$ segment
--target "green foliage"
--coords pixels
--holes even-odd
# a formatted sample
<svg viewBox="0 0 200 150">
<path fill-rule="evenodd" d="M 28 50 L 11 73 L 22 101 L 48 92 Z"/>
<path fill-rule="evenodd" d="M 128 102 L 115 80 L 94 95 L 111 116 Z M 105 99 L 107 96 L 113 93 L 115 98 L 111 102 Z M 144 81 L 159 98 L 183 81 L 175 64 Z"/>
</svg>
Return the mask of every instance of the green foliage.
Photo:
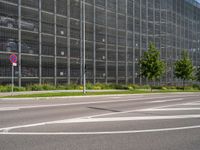
<svg viewBox="0 0 200 150">
<path fill-rule="evenodd" d="M 80 89 L 80 86 L 77 84 L 67 84 L 66 86 L 65 84 L 65 89 L 63 90 L 76 90 Z"/>
<path fill-rule="evenodd" d="M 94 85 L 93 89 L 96 90 L 102 90 L 102 87 L 98 85 Z"/>
<path fill-rule="evenodd" d="M 25 88 L 29 91 L 37 91 L 50 90 L 55 90 L 56 88 L 56 87 L 50 84 L 40 84 L 42 85 L 38 84 L 32 84 L 34 85 L 29 85 Z"/>
<path fill-rule="evenodd" d="M 87 85 L 87 89 L 92 90 L 109 90 L 107 89 L 114 90 L 124 90 L 136 92 L 134 91 L 147 91 L 150 89 L 156 89 L 156 91 L 165 91 L 169 90 L 173 91 L 178 90 L 183 90 L 183 87 L 169 86 L 152 86 L 152 87 L 148 85 L 141 85 L 131 84 L 127 85 L 115 84 L 106 84 L 100 83 L 94 84 L 88 83 Z M 61 90 L 83 90 L 83 86 L 81 85 L 72 84 L 68 85 L 61 85 L 57 86 L 57 87 L 50 84 L 41 84 L 43 85 L 36 84 L 32 84 L 34 85 L 29 85 L 26 87 L 14 87 L 14 91 L 16 92 L 23 91 L 36 91 Z M 0 92 L 11 92 L 11 86 L 9 85 L 4 85 L 6 86 L 0 85 Z M 191 90 L 200 90 L 200 85 L 194 84 L 196 85 L 190 86 L 188 86 L 184 89 Z"/>
<path fill-rule="evenodd" d="M 146 78 L 147 79 L 151 81 L 159 79 L 161 77 L 165 70 L 165 64 L 164 62 L 160 60 L 160 52 L 156 49 L 154 44 L 151 43 L 149 46 L 149 47 L 148 51 L 146 51 L 140 61 L 141 71 L 141 76 Z"/>
<path fill-rule="evenodd" d="M 199 81 L 200 83 L 200 66 L 198 66 L 196 73 L 196 77 L 197 81 Z"/>
<path fill-rule="evenodd" d="M 192 64 L 192 62 L 189 58 L 188 53 L 187 51 L 183 51 L 182 54 L 182 58 L 176 61 L 175 64 L 175 70 L 174 74 L 177 78 L 181 79 L 185 82 L 187 80 L 189 80 L 194 79 L 193 74 L 194 68 Z"/>
<path fill-rule="evenodd" d="M 12 90 L 12 86 L 11 85 L 7 85 L 3 86 L 1 84 L 0 88 L 0 92 L 11 92 Z M 26 91 L 26 88 L 22 87 L 16 87 L 16 85 L 13 89 L 15 92 Z"/>
<path fill-rule="evenodd" d="M 7 85 L 3 86 L 2 84 L 0 87 L 0 92 L 11 92 L 12 88 L 11 90 L 11 86 Z"/>
<path fill-rule="evenodd" d="M 194 84 L 193 87 L 193 89 L 200 90 L 200 85 L 196 84 Z"/>
<path fill-rule="evenodd" d="M 162 87 L 161 90 L 168 90 L 167 87 Z"/>
<path fill-rule="evenodd" d="M 32 84 L 34 85 L 29 85 L 25 88 L 29 91 L 39 91 L 43 90 L 42 85 L 36 84 Z"/>
<path fill-rule="evenodd" d="M 57 88 L 53 85 L 49 84 L 43 84 L 42 87 L 43 90 L 55 90 Z"/>
<path fill-rule="evenodd" d="M 141 85 L 143 86 L 139 86 L 138 89 L 151 89 L 151 86 L 149 85 Z"/>
<path fill-rule="evenodd" d="M 15 86 L 13 90 L 16 92 L 19 92 L 26 91 L 26 88 L 24 87 L 17 87 Z"/>
<path fill-rule="evenodd" d="M 175 86 L 166 86 L 167 89 L 177 89 L 177 87 Z"/>
<path fill-rule="evenodd" d="M 86 85 L 86 89 L 90 90 L 93 89 L 93 84 L 91 83 L 87 83 Z"/>
</svg>

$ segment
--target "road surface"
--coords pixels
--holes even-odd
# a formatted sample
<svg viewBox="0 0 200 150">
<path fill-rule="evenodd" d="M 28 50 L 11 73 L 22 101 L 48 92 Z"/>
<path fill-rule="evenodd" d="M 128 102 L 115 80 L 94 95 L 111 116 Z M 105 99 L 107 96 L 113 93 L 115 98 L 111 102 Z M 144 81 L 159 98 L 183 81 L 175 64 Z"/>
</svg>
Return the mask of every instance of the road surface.
<svg viewBox="0 0 200 150">
<path fill-rule="evenodd" d="M 200 93 L 177 93 L 175 94 L 161 94 L 137 95 L 96 96 L 86 97 L 40 99 L 36 100 L 24 99 L 19 99 L 15 100 L 11 99 L 0 99 L 0 150 L 200 150 Z"/>
</svg>

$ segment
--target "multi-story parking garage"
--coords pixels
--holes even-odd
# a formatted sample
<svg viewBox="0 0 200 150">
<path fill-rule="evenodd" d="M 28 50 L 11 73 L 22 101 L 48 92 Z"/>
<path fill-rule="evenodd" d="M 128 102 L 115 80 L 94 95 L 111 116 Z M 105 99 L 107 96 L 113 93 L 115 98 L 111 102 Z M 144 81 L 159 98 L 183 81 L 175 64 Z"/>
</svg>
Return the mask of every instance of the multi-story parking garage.
<svg viewBox="0 0 200 150">
<path fill-rule="evenodd" d="M 194 66 L 200 65 L 200 4 L 193 0 L 85 0 L 85 4 L 86 12 L 85 11 L 86 20 L 85 24 L 86 28 L 85 32 L 86 56 L 86 75 L 87 81 L 94 83 L 98 82 L 111 83 L 135 83 L 140 84 L 145 82 L 139 76 L 139 68 L 138 61 L 150 42 L 154 43 L 161 53 L 161 58 L 165 60 L 167 65 L 167 70 L 161 82 L 166 83 L 174 83 L 178 81 L 173 77 L 173 62 L 180 57 L 181 50 L 187 49 L 193 62 Z M 11 82 L 11 65 L 9 61 L 9 55 L 15 53 L 18 57 L 18 65 L 15 69 L 15 83 L 20 85 L 38 83 L 42 83 L 65 84 L 74 82 L 78 83 L 82 82 L 83 36 L 83 13 L 81 0 L 0 0 L 0 84 L 6 84 Z"/>
</svg>

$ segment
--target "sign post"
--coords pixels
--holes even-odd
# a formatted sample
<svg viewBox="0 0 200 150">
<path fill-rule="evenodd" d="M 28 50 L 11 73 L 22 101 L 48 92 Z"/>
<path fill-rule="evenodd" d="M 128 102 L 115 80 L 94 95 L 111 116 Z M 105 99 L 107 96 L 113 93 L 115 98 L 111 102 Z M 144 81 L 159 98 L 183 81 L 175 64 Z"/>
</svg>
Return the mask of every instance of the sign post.
<svg viewBox="0 0 200 150">
<path fill-rule="evenodd" d="M 82 57 L 83 61 L 82 64 L 83 62 L 83 94 L 86 94 L 86 61 L 85 59 L 86 55 L 85 57 L 86 53 L 85 55 L 86 51 L 85 53 L 86 48 L 85 41 L 86 37 L 85 33 L 86 27 L 85 20 L 86 22 L 86 18 L 85 14 L 86 16 L 85 10 L 86 12 L 85 7 L 85 0 L 80 1 L 82 2 L 82 23 L 83 21 L 82 27 L 83 29 L 82 34 L 83 38 L 82 36 L 83 40 L 83 53 Z"/>
<path fill-rule="evenodd" d="M 17 66 L 17 56 L 15 54 L 11 54 L 13 55 L 10 55 L 9 59 L 12 65 L 12 94 L 13 96 L 14 88 L 14 67 Z"/>
</svg>

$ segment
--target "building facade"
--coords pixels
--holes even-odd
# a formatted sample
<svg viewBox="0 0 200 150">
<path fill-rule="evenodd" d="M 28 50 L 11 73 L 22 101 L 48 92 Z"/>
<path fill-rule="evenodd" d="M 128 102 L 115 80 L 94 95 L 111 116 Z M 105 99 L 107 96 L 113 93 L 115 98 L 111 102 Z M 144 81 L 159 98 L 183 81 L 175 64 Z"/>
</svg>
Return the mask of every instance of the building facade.
<svg viewBox="0 0 200 150">
<path fill-rule="evenodd" d="M 85 24 L 86 42 L 86 76 L 87 82 L 95 83 L 99 82 L 106 83 L 128 83 L 145 84 L 146 81 L 139 76 L 140 72 L 138 61 L 145 50 L 146 51 L 150 42 L 154 43 L 161 53 L 161 58 L 166 61 L 166 72 L 160 82 L 163 83 L 175 83 L 179 82 L 173 75 L 173 64 L 181 55 L 181 51 L 185 49 L 189 51 L 190 56 L 193 61 L 194 66 L 200 65 L 200 4 L 193 0 L 85 0 L 85 13 L 86 19 Z M 9 84 L 11 81 L 11 64 L 9 61 L 9 55 L 15 53 L 18 57 L 18 62 L 15 68 L 15 84 L 20 85 L 39 83 L 65 84 L 74 83 L 82 83 L 83 37 L 83 9 L 81 0 L 0 0 L 0 84 Z"/>
</svg>

